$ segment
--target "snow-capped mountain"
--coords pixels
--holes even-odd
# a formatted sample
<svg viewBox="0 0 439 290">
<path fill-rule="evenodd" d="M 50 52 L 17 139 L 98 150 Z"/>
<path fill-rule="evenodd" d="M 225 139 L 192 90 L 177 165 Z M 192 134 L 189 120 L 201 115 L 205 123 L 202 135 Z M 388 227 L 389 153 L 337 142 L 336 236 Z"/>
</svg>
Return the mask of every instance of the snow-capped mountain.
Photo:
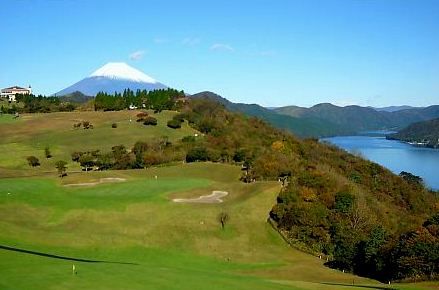
<svg viewBox="0 0 439 290">
<path fill-rule="evenodd" d="M 67 95 L 77 91 L 89 96 L 94 96 L 99 92 L 105 92 L 111 94 L 115 92 L 120 93 L 129 88 L 134 91 L 139 90 L 148 90 L 165 89 L 167 86 L 157 81 L 151 77 L 125 63 L 107 63 L 107 64 L 95 71 L 88 77 L 62 90 L 55 94 L 57 96 Z"/>
</svg>

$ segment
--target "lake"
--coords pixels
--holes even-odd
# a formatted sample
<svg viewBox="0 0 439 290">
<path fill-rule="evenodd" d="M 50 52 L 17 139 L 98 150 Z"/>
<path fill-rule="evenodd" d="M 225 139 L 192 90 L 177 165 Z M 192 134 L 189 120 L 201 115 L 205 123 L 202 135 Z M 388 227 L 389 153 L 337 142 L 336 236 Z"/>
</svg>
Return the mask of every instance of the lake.
<svg viewBox="0 0 439 290">
<path fill-rule="evenodd" d="M 401 171 L 405 171 L 422 177 L 427 186 L 435 190 L 439 190 L 439 150 L 427 148 L 415 147 L 405 143 L 394 140 L 386 140 L 384 136 L 336 136 L 338 137 L 323 138 L 322 141 L 327 141 L 352 153 L 360 155 L 385 167 L 398 175 Z"/>
</svg>

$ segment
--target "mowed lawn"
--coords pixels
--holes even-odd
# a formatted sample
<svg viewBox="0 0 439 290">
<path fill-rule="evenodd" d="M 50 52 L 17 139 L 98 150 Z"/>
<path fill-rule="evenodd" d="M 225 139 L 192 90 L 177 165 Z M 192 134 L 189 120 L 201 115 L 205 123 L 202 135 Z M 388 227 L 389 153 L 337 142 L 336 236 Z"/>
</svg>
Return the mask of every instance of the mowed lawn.
<svg viewBox="0 0 439 290">
<path fill-rule="evenodd" d="M 39 256 L 0 249 L 0 289 L 207 289 L 304 289 L 356 289 L 350 284 L 384 286 L 373 281 L 326 268 L 321 260 L 288 247 L 266 221 L 267 215 L 275 200 L 280 185 L 274 182 L 262 182 L 251 184 L 244 184 L 238 181 L 240 167 L 208 163 L 197 163 L 142 170 L 114 171 L 73 174 L 62 180 L 55 177 L 10 178 L 0 179 L 0 245 L 63 256 L 112 262 L 121 262 L 133 264 L 78 262 Z M 173 197 L 194 197 L 204 194 L 210 194 L 212 190 L 223 190 L 229 192 L 222 204 L 188 204 L 171 202 Z M 73 187 L 67 184 L 92 182 L 111 177 L 125 181 Z M 226 211 L 231 217 L 223 231 L 216 218 L 220 211 Z M 72 274 L 73 263 L 78 271 L 77 275 Z"/>
<path fill-rule="evenodd" d="M 16 174 L 33 173 L 37 171 L 55 171 L 55 161 L 62 160 L 69 162 L 68 167 L 72 170 L 80 170 L 78 164 L 71 161 L 71 152 L 78 151 L 96 150 L 109 151 L 114 145 L 124 145 L 130 150 L 136 141 L 148 141 L 160 138 L 165 136 L 172 142 L 189 135 L 193 135 L 197 132 L 189 127 L 187 123 L 183 124 L 181 129 L 169 129 L 166 124 L 177 112 L 165 111 L 155 114 L 150 110 L 149 114 L 159 120 L 157 126 L 146 126 L 137 121 L 136 115 L 140 111 L 120 111 L 116 112 L 65 112 L 42 114 L 24 114 L 14 120 L 11 115 L 0 115 L 0 169 L 6 170 L 15 170 Z M 30 169 L 25 158 L 32 155 L 38 157 L 41 163 L 41 167 L 37 169 Z M 72 125 L 85 120 L 90 121 L 95 129 L 74 129 Z M 53 157 L 49 159 L 45 159 L 44 148 L 49 147 Z M 113 123 L 117 123 L 117 128 L 112 128 Z"/>
</svg>

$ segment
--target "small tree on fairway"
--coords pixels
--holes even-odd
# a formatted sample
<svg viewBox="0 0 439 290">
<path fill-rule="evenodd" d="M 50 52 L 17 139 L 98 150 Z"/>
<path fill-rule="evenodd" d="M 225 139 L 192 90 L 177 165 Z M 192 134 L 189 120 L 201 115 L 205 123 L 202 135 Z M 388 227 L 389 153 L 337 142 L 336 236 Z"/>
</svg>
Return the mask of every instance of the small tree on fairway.
<svg viewBox="0 0 439 290">
<path fill-rule="evenodd" d="M 39 166 L 40 164 L 39 159 L 34 156 L 31 156 L 27 157 L 28 164 L 33 167 Z"/>
<path fill-rule="evenodd" d="M 220 212 L 217 218 L 219 223 L 220 223 L 223 230 L 225 226 L 228 221 L 229 221 L 230 217 L 228 213 L 226 212 Z"/>
<path fill-rule="evenodd" d="M 60 160 L 56 162 L 55 165 L 58 171 L 58 173 L 61 178 L 67 175 L 66 172 L 67 167 L 66 166 L 67 162 L 63 161 L 64 160 Z"/>
<path fill-rule="evenodd" d="M 49 147 L 47 147 L 49 146 L 45 147 L 45 155 L 47 159 L 51 158 L 52 157 Z"/>
</svg>

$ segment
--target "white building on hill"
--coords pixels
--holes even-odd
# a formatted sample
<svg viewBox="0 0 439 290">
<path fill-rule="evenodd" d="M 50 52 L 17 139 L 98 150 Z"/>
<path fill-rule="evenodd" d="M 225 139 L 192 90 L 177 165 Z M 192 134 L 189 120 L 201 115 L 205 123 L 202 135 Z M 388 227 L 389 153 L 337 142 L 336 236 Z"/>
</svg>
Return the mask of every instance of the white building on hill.
<svg viewBox="0 0 439 290">
<path fill-rule="evenodd" d="M 0 93 L 0 97 L 8 98 L 8 101 L 13 102 L 17 101 L 16 100 L 16 95 L 19 94 L 31 94 L 32 92 L 31 86 L 27 87 L 29 88 L 23 88 L 18 86 L 15 86 L 11 87 L 2 89 Z"/>
</svg>

